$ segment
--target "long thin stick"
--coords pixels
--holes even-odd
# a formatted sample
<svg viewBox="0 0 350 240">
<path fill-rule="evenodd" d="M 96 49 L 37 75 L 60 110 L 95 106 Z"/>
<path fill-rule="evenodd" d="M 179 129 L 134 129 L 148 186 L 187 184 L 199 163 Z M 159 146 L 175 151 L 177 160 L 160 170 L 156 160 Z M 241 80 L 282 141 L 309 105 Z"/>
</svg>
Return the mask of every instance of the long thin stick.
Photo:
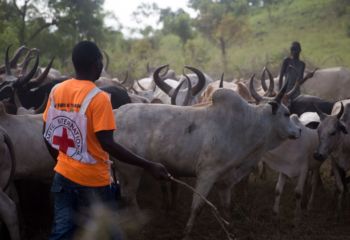
<svg viewBox="0 0 350 240">
<path fill-rule="evenodd" d="M 211 208 L 213 213 L 215 217 L 226 234 L 227 235 L 227 239 L 232 240 L 231 235 L 227 229 L 226 228 L 230 223 L 222 217 L 217 209 L 214 204 L 213 204 L 202 195 L 196 191 L 193 187 L 182 181 L 177 179 L 172 176 L 169 176 L 170 179 L 175 182 L 186 187 L 196 194 Z"/>
</svg>

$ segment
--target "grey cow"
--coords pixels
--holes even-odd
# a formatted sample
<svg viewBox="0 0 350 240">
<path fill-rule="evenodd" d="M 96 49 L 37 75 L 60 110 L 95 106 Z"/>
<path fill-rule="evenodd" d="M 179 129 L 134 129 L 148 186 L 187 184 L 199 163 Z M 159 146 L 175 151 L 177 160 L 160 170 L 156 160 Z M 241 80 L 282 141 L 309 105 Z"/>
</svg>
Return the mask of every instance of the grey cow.
<svg viewBox="0 0 350 240">
<path fill-rule="evenodd" d="M 300 136 L 300 128 L 291 121 L 287 108 L 279 103 L 285 91 L 285 86 L 273 101 L 257 106 L 250 105 L 236 93 L 227 89 L 220 89 L 213 94 L 212 103 L 199 106 L 182 107 L 156 104 L 152 105 L 130 104 L 124 106 L 115 111 L 115 117 L 118 127 L 114 137 L 116 141 L 143 157 L 164 164 L 171 173 L 179 177 L 196 177 L 196 190 L 206 197 L 215 183 L 218 187 L 220 198 L 224 209 L 229 209 L 231 200 L 231 190 L 234 185 L 251 172 L 261 158 L 263 153 L 278 146 L 283 141 L 288 138 L 296 138 Z M 132 206 L 137 207 L 136 195 L 142 170 L 117 161 L 117 169 L 120 180 L 123 198 Z M 189 219 L 186 226 L 185 239 L 188 239 L 196 218 L 203 203 L 202 199 L 194 195 Z"/>
<path fill-rule="evenodd" d="M 292 178 L 296 178 L 297 182 L 296 186 L 294 190 L 296 197 L 295 217 L 299 219 L 301 215 L 301 202 L 305 192 L 305 184 L 310 171 L 312 174 L 312 186 L 310 198 L 308 204 L 308 209 L 312 208 L 313 203 L 317 187 L 320 182 L 319 170 L 322 163 L 314 159 L 313 154 L 318 144 L 317 130 L 305 127 L 295 114 L 291 118 L 302 130 L 301 136 L 296 140 L 286 140 L 278 147 L 264 154 L 262 161 L 268 165 L 272 169 L 279 173 L 279 177 L 276 186 L 275 202 L 273 209 L 276 214 L 279 214 L 281 193 L 282 194 L 287 177 Z"/>
<path fill-rule="evenodd" d="M 347 132 L 350 128 L 350 100 L 345 100 L 336 103 L 333 108 L 332 115 L 328 115 L 320 111 L 318 112 L 321 122 L 318 128 L 319 144 L 317 149 L 314 154 L 315 158 L 321 161 L 325 160 L 328 156 L 331 158 L 332 166 L 332 170 L 335 178 L 336 186 L 338 190 L 338 214 L 342 209 L 342 205 L 347 187 L 346 184 L 346 173 L 350 168 L 350 137 Z"/>
<path fill-rule="evenodd" d="M 46 147 L 42 134 L 42 129 L 43 123 L 42 118 L 42 114 L 30 115 L 11 115 L 6 113 L 5 110 L 4 105 L 0 102 L 0 126 L 4 128 L 13 143 L 16 160 L 16 166 L 13 175 L 13 179 L 33 179 L 40 180 L 43 182 L 50 182 L 54 173 L 53 169 L 55 164 L 54 160 L 49 153 Z M 14 201 L 3 192 L 0 192 L 0 209 L 6 209 L 5 216 L 11 235 L 14 240 L 19 239 L 17 212 Z M 0 167 L 0 176 L 2 176 L 8 172 L 7 168 Z"/>
</svg>

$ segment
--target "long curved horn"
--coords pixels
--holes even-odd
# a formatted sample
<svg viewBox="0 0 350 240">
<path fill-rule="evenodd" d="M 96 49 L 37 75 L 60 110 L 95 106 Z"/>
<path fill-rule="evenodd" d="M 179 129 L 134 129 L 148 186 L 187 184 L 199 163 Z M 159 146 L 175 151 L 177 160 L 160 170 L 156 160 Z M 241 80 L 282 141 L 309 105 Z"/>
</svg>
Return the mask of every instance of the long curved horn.
<svg viewBox="0 0 350 240">
<path fill-rule="evenodd" d="M 46 92 L 44 100 L 40 106 L 36 109 L 35 108 L 35 112 L 34 110 L 35 114 L 39 114 L 44 112 L 46 108 L 47 100 L 48 102 L 49 94 L 47 93 Z"/>
<path fill-rule="evenodd" d="M 219 85 L 219 88 L 223 88 L 224 74 L 225 73 L 222 73 Z"/>
<path fill-rule="evenodd" d="M 169 65 L 167 65 L 166 67 L 166 71 L 165 69 L 164 73 L 160 74 L 161 78 L 165 78 L 169 70 Z"/>
<path fill-rule="evenodd" d="M 35 85 L 33 87 L 39 86 L 43 83 L 44 83 L 52 66 L 53 62 L 55 58 L 56 57 L 53 57 L 48 65 L 45 69 L 43 73 L 39 74 L 41 75 L 32 81 L 34 82 L 35 80 Z"/>
<path fill-rule="evenodd" d="M 37 50 L 36 60 L 34 65 L 31 71 L 25 76 L 18 78 L 18 80 L 17 81 L 19 85 L 23 85 L 29 82 L 30 80 L 35 74 L 37 70 L 39 63 L 39 53 Z"/>
<path fill-rule="evenodd" d="M 29 50 L 24 57 L 22 62 L 18 64 L 18 67 L 23 68 L 24 68 L 25 65 L 28 64 L 28 60 L 29 62 L 31 57 L 33 53 L 34 52 L 38 52 L 38 49 L 32 48 L 34 49 L 29 49 Z"/>
<path fill-rule="evenodd" d="M 30 62 L 34 57 L 34 56 L 29 55 L 25 60 L 23 63 L 21 71 L 21 75 L 24 75 L 27 71 L 28 66 Z"/>
<path fill-rule="evenodd" d="M 168 63 L 167 65 L 164 65 L 157 68 L 153 74 L 153 79 L 156 85 L 169 96 L 172 97 L 169 95 L 172 90 L 173 90 L 171 86 L 170 86 L 166 83 L 160 78 L 159 74 L 164 68 L 168 68 L 169 67 Z"/>
<path fill-rule="evenodd" d="M 24 46 L 19 47 L 14 54 L 13 58 L 10 61 L 9 59 L 9 64 L 10 68 L 15 68 L 17 65 L 17 63 L 20 57 L 24 50 L 28 50 L 28 48 L 23 45 Z M 0 67 L 0 74 L 6 73 L 6 64 Z M 5 56 L 6 58 L 6 55 Z M 6 60 L 5 61 L 6 63 Z"/>
<path fill-rule="evenodd" d="M 341 103 L 341 108 L 337 115 L 337 119 L 340 119 L 344 112 L 344 106 L 342 102 Z"/>
<path fill-rule="evenodd" d="M 249 90 L 251 95 L 257 102 L 258 103 L 264 100 L 264 98 L 257 93 L 254 87 L 254 82 L 255 74 L 253 74 L 249 82 Z"/>
<path fill-rule="evenodd" d="M 192 96 L 195 96 L 205 87 L 206 79 L 203 73 L 199 70 L 193 67 L 187 66 L 184 67 L 190 70 L 196 74 L 198 79 L 198 83 L 194 86 L 192 88 Z"/>
<path fill-rule="evenodd" d="M 316 112 L 320 118 L 321 122 L 322 121 L 329 115 L 325 113 L 321 110 L 314 104 L 312 104 L 316 111 Z"/>
<path fill-rule="evenodd" d="M 142 91 L 146 91 L 146 89 L 141 85 L 137 79 L 135 80 L 137 84 Z"/>
<path fill-rule="evenodd" d="M 138 95 L 139 94 L 137 90 L 135 89 L 133 89 L 135 88 L 131 85 L 128 90 L 129 91 L 127 92 L 132 91 L 136 94 Z"/>
<path fill-rule="evenodd" d="M 275 96 L 274 101 L 278 102 L 276 103 L 281 103 L 281 101 L 283 97 L 286 92 L 289 81 L 286 81 L 282 88 L 281 89 L 278 93 L 276 97 Z"/>
<path fill-rule="evenodd" d="M 191 82 L 189 78 L 185 73 L 184 75 L 186 79 L 182 81 L 181 82 L 176 88 L 174 91 L 173 95 L 171 97 L 171 103 L 172 105 L 176 105 L 176 100 L 178 93 L 185 81 L 187 81 L 187 92 L 183 104 L 182 102 L 182 106 L 187 106 L 189 104 L 191 97 L 191 89 L 192 87 Z"/>
<path fill-rule="evenodd" d="M 260 80 L 261 80 L 261 85 L 264 91 L 267 92 L 267 88 L 268 89 L 265 81 L 266 71 L 267 67 L 266 69 L 266 65 L 263 69 Z"/>
<path fill-rule="evenodd" d="M 5 59 L 5 72 L 7 76 L 11 76 L 12 75 L 11 68 L 9 60 L 9 51 L 12 45 L 9 45 L 6 50 Z"/>
<path fill-rule="evenodd" d="M 266 71 L 269 77 L 270 82 L 269 89 L 268 87 L 267 91 L 264 96 L 266 96 L 271 97 L 275 95 L 274 90 L 274 80 L 272 75 L 268 68 L 266 68 Z M 265 83 L 265 80 L 264 81 Z"/>
<path fill-rule="evenodd" d="M 300 85 L 299 81 L 296 81 L 295 85 L 294 86 L 290 91 L 285 94 L 289 97 L 293 95 L 295 91 L 297 91 Z"/>
<path fill-rule="evenodd" d="M 129 75 L 129 71 L 126 71 L 126 74 L 124 79 L 121 83 L 122 85 L 126 83 L 128 81 Z"/>
<path fill-rule="evenodd" d="M 21 56 L 23 52 L 29 50 L 25 45 L 22 45 L 22 46 L 18 48 L 14 54 L 13 58 L 10 60 L 10 64 L 11 68 L 15 68 L 17 65 L 18 61 Z"/>
</svg>

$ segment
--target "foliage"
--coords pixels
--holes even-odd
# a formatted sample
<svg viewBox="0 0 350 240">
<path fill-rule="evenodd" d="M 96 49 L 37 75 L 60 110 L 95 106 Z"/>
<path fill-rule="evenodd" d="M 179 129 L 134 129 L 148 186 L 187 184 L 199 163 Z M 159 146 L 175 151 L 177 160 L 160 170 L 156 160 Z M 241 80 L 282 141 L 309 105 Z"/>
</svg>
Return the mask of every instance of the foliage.
<svg viewBox="0 0 350 240">
<path fill-rule="evenodd" d="M 167 8 L 165 9 L 161 9 L 160 11 L 160 15 L 159 22 L 163 22 L 163 33 L 166 34 L 174 34 L 180 37 L 181 41 L 182 41 L 183 45 L 185 45 L 187 41 L 193 37 L 194 33 L 194 31 L 192 25 L 192 21 L 188 13 L 181 9 L 175 12 L 171 12 L 173 11 L 169 8 Z"/>
<path fill-rule="evenodd" d="M 3 59 L 4 51 L 9 44 L 13 45 L 12 52 L 21 44 L 41 49 L 40 65 L 46 65 L 52 56 L 57 57 L 53 66 L 68 74 L 72 72 L 70 57 L 71 50 L 76 42 L 85 39 L 96 41 L 99 46 L 109 54 L 110 64 L 108 71 L 114 76 L 123 78 L 125 72 L 129 71 L 130 78 L 138 78 L 146 76 L 146 67 L 147 63 L 153 66 L 169 63 L 177 72 L 181 73 L 183 65 L 187 64 L 199 67 L 217 79 L 224 70 L 227 77 L 247 77 L 253 72 L 258 72 L 265 64 L 277 75 L 282 60 L 288 53 L 288 47 L 292 41 L 297 40 L 302 44 L 302 59 L 306 61 L 307 68 L 320 67 L 328 67 L 337 65 L 350 66 L 350 4 L 349 0 L 227 0 L 189 0 L 188 5 L 198 13 L 194 19 L 182 9 L 174 10 L 167 8 L 163 9 L 155 4 L 141 4 L 134 12 L 135 21 L 141 23 L 146 17 L 159 16 L 158 28 L 148 26 L 133 30 L 140 35 L 136 39 L 123 35 L 120 30 L 124 27 L 120 25 L 115 30 L 104 26 L 104 19 L 112 15 L 103 9 L 103 0 L 86 1 L 82 0 L 20 0 L 0 0 L 0 58 Z"/>
</svg>

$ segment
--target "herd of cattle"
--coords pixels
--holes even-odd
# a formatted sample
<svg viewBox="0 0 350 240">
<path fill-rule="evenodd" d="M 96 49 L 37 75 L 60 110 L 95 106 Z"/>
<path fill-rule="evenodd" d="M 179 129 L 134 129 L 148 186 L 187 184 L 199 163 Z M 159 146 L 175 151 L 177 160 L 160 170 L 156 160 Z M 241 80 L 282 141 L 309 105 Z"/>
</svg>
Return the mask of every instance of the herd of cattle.
<svg viewBox="0 0 350 240">
<path fill-rule="evenodd" d="M 350 86 L 350 71 L 345 68 L 321 69 L 305 75 L 305 82 L 300 86 L 303 94 L 293 99 L 289 98 L 298 86 L 287 92 L 285 84 L 279 91 L 271 74 L 265 67 L 259 83 L 252 75 L 249 81 L 224 81 L 224 77 L 215 81 L 211 77 L 194 67 L 185 66 L 192 73 L 177 75 L 167 64 L 149 72 L 149 77 L 131 82 L 127 78 L 123 81 L 110 77 L 104 70 L 101 78 L 95 84 L 111 95 L 112 107 L 116 109 L 114 113 L 118 128 L 115 134 L 115 140 L 140 156 L 164 164 L 174 177 L 196 177 L 195 190 L 206 197 L 215 185 L 224 213 L 229 213 L 232 187 L 251 173 L 258 163 L 262 163 L 279 173 L 273 212 L 279 213 L 280 199 L 287 176 L 298 180 L 295 188 L 296 200 L 296 217 L 301 214 L 301 200 L 305 192 L 305 185 L 308 177 L 312 175 L 312 185 L 308 208 L 312 207 L 316 188 L 320 181 L 320 167 L 327 158 L 331 160 L 333 173 L 338 191 L 338 211 L 341 211 L 346 189 L 346 172 L 350 167 L 350 138 L 347 134 L 350 127 L 350 100 L 346 100 Z M 0 67 L 0 219 L 8 229 L 11 239 L 15 240 L 20 239 L 17 209 L 18 199 L 13 181 L 21 179 L 34 179 L 50 183 L 53 173 L 54 161 L 46 148 L 42 134 L 42 114 L 51 88 L 56 84 L 69 78 L 52 68 L 53 58 L 46 68 L 39 68 L 39 50 L 21 46 L 10 59 L 9 53 L 10 47 L 6 50 L 4 65 Z M 142 173 L 142 169 L 116 161 L 116 172 L 120 182 L 122 196 L 131 207 L 138 207 L 136 195 Z M 189 237 L 197 216 L 203 204 L 203 200 L 194 194 L 190 215 L 185 230 L 185 238 Z M 269 85 L 264 81 L 267 72 Z"/>
</svg>

